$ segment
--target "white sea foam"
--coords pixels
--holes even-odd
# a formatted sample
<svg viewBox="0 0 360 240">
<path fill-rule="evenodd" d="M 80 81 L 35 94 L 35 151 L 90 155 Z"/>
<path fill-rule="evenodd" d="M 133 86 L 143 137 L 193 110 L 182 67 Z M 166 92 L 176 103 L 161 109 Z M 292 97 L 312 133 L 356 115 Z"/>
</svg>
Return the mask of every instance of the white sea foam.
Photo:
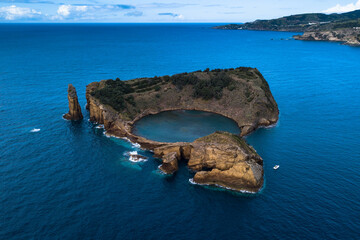
<svg viewBox="0 0 360 240">
<path fill-rule="evenodd" d="M 140 144 L 132 142 L 129 138 L 125 137 L 121 137 L 121 139 L 128 141 L 130 144 L 131 142 L 132 147 L 138 149 L 142 149 Z"/>
<path fill-rule="evenodd" d="M 137 151 L 130 151 L 129 153 L 128 151 L 126 155 L 129 155 L 129 161 L 137 163 L 138 162 L 144 162 L 148 160 L 149 159 L 143 156 L 139 155 Z"/>
<path fill-rule="evenodd" d="M 129 139 L 126 137 L 122 137 L 120 138 L 129 142 L 131 142 L 130 139 Z"/>
<path fill-rule="evenodd" d="M 123 139 L 112 134 L 107 133 L 107 131 L 104 131 L 103 133 L 106 137 L 111 138 L 112 138 Z"/>
<path fill-rule="evenodd" d="M 37 129 L 35 128 L 33 129 L 29 132 L 36 133 L 34 132 L 38 132 L 42 129 Z"/>
<path fill-rule="evenodd" d="M 196 183 L 195 183 L 192 177 L 191 179 L 190 177 L 189 181 L 191 184 L 196 185 L 201 185 Z"/>
<path fill-rule="evenodd" d="M 135 148 L 141 148 L 141 145 L 140 144 L 131 142 L 132 146 Z"/>
<path fill-rule="evenodd" d="M 99 123 L 95 121 L 91 121 L 89 117 L 88 122 L 89 122 L 95 125 L 99 124 Z"/>
<path fill-rule="evenodd" d="M 112 137 L 109 133 L 108 135 L 106 131 L 105 131 L 102 133 L 108 138 Z"/>
<path fill-rule="evenodd" d="M 172 174 L 168 174 L 163 171 L 162 171 L 160 167 L 162 166 L 160 164 L 158 167 L 158 173 L 162 175 L 169 176 L 173 175 Z"/>
<path fill-rule="evenodd" d="M 63 117 L 66 115 L 64 113 L 62 116 L 62 119 L 66 121 L 71 121 Z"/>
<path fill-rule="evenodd" d="M 280 125 L 280 121 L 279 119 L 276 123 L 266 126 L 260 126 L 260 128 L 264 128 L 267 129 L 277 127 L 281 126 Z"/>
</svg>

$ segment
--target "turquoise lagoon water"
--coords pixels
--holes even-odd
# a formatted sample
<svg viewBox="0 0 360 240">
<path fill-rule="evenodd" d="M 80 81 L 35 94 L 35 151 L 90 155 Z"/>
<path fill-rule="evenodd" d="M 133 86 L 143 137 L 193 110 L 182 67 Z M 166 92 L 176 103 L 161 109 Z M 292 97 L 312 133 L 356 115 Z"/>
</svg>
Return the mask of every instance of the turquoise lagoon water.
<svg viewBox="0 0 360 240">
<path fill-rule="evenodd" d="M 230 119 L 220 115 L 212 113 L 199 111 L 189 111 L 181 110 L 179 111 L 169 111 L 163 112 L 153 115 L 149 115 L 137 121 L 133 128 L 133 132 L 138 135 L 153 140 L 163 142 L 191 142 L 198 138 L 208 135 L 217 131 L 227 131 L 235 134 L 239 134 L 240 130 L 236 122 Z"/>
<path fill-rule="evenodd" d="M 0 239 L 251 239 L 359 239 L 360 199 L 360 49 L 335 43 L 286 40 L 294 33 L 282 32 L 224 31 L 210 29 L 214 24 L 124 24 L 44 25 L 1 24 L 0 30 Z M 166 178 L 156 172 L 159 163 L 149 152 L 140 152 L 150 158 L 147 162 L 135 164 L 127 160 L 126 151 L 141 151 L 123 139 L 108 138 L 88 120 L 89 116 L 83 107 L 85 119 L 80 122 L 64 121 L 61 115 L 67 111 L 67 84 L 72 82 L 77 89 L 81 106 L 85 106 L 85 85 L 91 82 L 111 78 L 129 79 L 187 72 L 208 68 L 227 68 L 239 66 L 257 67 L 268 81 L 280 110 L 280 122 L 275 128 L 258 130 L 246 138 L 264 159 L 266 187 L 257 195 L 245 195 L 205 188 L 188 183 L 192 175 L 183 165 L 175 176 Z M 281 166 L 276 172 L 271 168 L 276 164 Z M 187 132 L 178 131 L 179 136 L 187 136 Z M 40 132 L 29 132 L 37 127 Z"/>
</svg>

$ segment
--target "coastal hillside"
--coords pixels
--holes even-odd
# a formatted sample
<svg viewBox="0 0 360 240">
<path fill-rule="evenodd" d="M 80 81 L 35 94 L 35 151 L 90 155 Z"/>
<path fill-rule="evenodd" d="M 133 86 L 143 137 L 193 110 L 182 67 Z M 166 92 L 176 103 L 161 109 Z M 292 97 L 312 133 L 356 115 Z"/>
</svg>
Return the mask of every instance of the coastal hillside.
<svg viewBox="0 0 360 240">
<path fill-rule="evenodd" d="M 119 79 L 113 80 L 104 80 L 100 82 L 94 82 L 87 86 L 87 92 L 88 108 L 99 108 L 100 105 L 110 109 L 106 112 L 116 112 L 123 123 L 121 125 L 131 125 L 136 121 L 144 116 L 170 110 L 196 110 L 212 112 L 225 116 L 234 120 L 242 130 L 242 134 L 246 134 L 254 130 L 259 126 L 267 126 L 275 123 L 278 119 L 278 107 L 272 95 L 268 84 L 262 75 L 257 69 L 253 68 L 240 67 L 235 69 L 216 69 L 177 74 L 170 76 L 165 76 L 149 78 L 142 78 L 125 81 Z M 90 116 L 91 120 L 101 122 L 103 115 L 99 116 Z M 93 110 L 89 113 L 97 113 L 102 111 Z"/>
<path fill-rule="evenodd" d="M 298 34 L 294 39 L 303 40 L 339 41 L 349 45 L 360 45 L 360 10 L 339 14 L 329 14 L 317 13 L 301 14 L 282 17 L 277 19 L 265 20 L 257 20 L 253 22 L 248 22 L 244 24 L 233 24 L 218 26 L 214 29 L 235 30 L 250 30 L 273 31 L 280 31 L 303 32 L 307 33 L 303 36 Z"/>
<path fill-rule="evenodd" d="M 287 16 L 275 19 L 267 20 L 257 20 L 253 22 L 249 22 L 242 24 L 232 24 L 219 26 L 215 27 L 216 29 L 243 30 L 254 30 L 277 31 L 290 31 L 299 32 L 312 31 L 316 30 L 319 31 L 339 29 L 343 28 L 347 28 L 360 27 L 360 10 L 339 14 L 328 14 L 318 13 L 300 14 Z"/>
</svg>

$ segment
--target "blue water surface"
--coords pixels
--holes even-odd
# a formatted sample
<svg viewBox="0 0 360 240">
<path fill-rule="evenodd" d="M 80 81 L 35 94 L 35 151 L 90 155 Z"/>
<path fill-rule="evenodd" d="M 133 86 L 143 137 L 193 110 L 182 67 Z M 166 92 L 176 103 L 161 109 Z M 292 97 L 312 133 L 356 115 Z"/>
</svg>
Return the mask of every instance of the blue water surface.
<svg viewBox="0 0 360 240">
<path fill-rule="evenodd" d="M 0 32 L 0 239 L 355 239 L 359 238 L 360 226 L 360 48 L 345 46 L 336 43 L 287 40 L 294 33 L 282 32 L 235 31 L 214 30 L 209 27 L 217 24 L 68 24 L 1 24 Z M 85 106 L 85 86 L 94 81 L 119 77 L 124 80 L 139 77 L 148 77 L 194 71 L 207 68 L 228 68 L 240 66 L 257 67 L 267 80 L 281 112 L 279 124 L 272 129 L 260 129 L 246 138 L 264 159 L 266 186 L 260 194 L 244 195 L 192 185 L 187 180 L 193 176 L 183 164 L 175 176 L 168 178 L 157 173 L 158 162 L 149 152 L 140 152 L 149 157 L 149 161 L 137 164 L 129 162 L 124 154 L 138 149 L 122 139 L 108 138 L 88 120 L 88 114 L 83 107 L 85 119 L 80 122 L 64 121 L 61 115 L 68 111 L 67 84 L 72 83 L 77 89 L 81 106 Z M 276 172 L 271 168 L 276 164 L 281 166 Z M 29 132 L 34 128 L 42 129 L 38 132 Z"/>
<path fill-rule="evenodd" d="M 137 135 L 153 140 L 163 142 L 192 142 L 198 138 L 206 136 L 215 132 L 216 131 L 224 131 L 236 134 L 240 134 L 240 130 L 236 122 L 221 115 L 208 112 L 198 111 L 179 110 L 175 111 L 167 111 L 152 115 L 148 115 L 136 122 L 132 130 Z"/>
</svg>

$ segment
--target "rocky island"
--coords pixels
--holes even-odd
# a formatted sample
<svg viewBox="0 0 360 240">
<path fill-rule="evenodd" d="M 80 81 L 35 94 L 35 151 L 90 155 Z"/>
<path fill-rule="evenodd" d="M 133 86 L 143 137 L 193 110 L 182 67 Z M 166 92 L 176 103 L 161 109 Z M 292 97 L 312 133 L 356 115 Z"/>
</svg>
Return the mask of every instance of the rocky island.
<svg viewBox="0 0 360 240">
<path fill-rule="evenodd" d="M 94 82 L 88 85 L 86 90 L 87 108 L 90 114 L 90 120 L 104 125 L 107 134 L 119 137 L 124 137 L 146 149 L 153 151 L 155 157 L 162 159 L 163 163 L 159 168 L 168 175 L 178 171 L 178 161 L 186 161 L 190 170 L 197 171 L 192 181 L 199 184 L 210 184 L 241 191 L 257 192 L 263 186 L 263 161 L 253 148 L 241 137 L 247 135 L 258 127 L 271 125 L 277 122 L 279 113 L 278 107 L 271 93 L 268 83 L 257 69 L 241 67 L 234 69 L 218 69 L 192 72 L 152 78 L 142 78 L 124 81 L 119 79 Z M 186 142 L 170 143 L 153 141 L 134 134 L 132 129 L 136 121 L 148 115 L 172 110 L 196 110 L 216 113 L 232 119 L 236 122 L 241 130 L 241 136 L 234 135 L 226 132 L 218 132 L 198 139 L 191 143 Z"/>
<path fill-rule="evenodd" d="M 249 22 L 242 24 L 231 24 L 215 27 L 215 29 L 234 30 L 249 30 L 272 31 L 304 32 L 303 34 L 294 36 L 294 39 L 299 40 L 324 41 L 328 41 L 341 42 L 347 45 L 356 46 L 360 46 L 360 10 L 339 14 L 328 14 L 318 13 L 302 14 L 287 16 L 281 18 L 268 20 L 257 20 L 253 22 Z"/>
</svg>

